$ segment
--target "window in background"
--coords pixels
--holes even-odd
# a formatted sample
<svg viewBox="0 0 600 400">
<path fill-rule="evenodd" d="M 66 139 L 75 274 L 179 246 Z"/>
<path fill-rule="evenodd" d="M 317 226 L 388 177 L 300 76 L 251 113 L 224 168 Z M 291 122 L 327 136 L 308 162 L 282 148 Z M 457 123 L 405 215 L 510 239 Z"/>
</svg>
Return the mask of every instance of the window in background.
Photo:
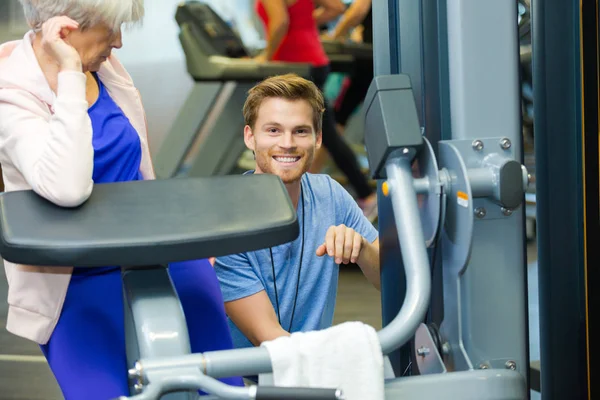
<svg viewBox="0 0 600 400">
<path fill-rule="evenodd" d="M 22 6 L 18 0 L 8 0 L 10 14 L 9 29 L 10 33 L 16 35 L 22 36 L 30 29 L 25 20 Z"/>
<path fill-rule="evenodd" d="M 22 38 L 23 36 L 29 29 L 24 19 L 22 7 L 18 0 L 0 0 L 0 43 L 8 41 Z"/>
</svg>

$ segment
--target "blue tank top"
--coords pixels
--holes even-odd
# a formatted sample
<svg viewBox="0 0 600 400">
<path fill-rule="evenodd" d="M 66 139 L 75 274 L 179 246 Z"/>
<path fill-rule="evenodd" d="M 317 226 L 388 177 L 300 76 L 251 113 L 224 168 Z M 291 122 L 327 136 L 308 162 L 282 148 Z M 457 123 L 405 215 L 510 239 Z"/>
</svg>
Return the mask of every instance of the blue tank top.
<svg viewBox="0 0 600 400">
<path fill-rule="evenodd" d="M 99 88 L 99 96 L 96 102 L 89 108 L 88 113 L 92 123 L 93 135 L 94 160 L 93 179 L 95 183 L 106 183 L 130 181 L 143 179 L 140 171 L 141 157 L 142 156 L 140 139 L 138 134 L 124 113 L 112 99 L 102 82 L 96 77 Z"/>
<path fill-rule="evenodd" d="M 141 180 L 143 179 L 140 168 L 142 153 L 139 135 L 123 112 L 113 100 L 99 78 L 94 74 L 99 87 L 99 95 L 97 100 L 88 110 L 93 132 L 94 163 L 93 174 L 93 180 L 95 184 Z M 104 268 L 75 268 L 74 274 L 94 274 L 112 270 L 119 267 L 108 267 Z"/>
</svg>

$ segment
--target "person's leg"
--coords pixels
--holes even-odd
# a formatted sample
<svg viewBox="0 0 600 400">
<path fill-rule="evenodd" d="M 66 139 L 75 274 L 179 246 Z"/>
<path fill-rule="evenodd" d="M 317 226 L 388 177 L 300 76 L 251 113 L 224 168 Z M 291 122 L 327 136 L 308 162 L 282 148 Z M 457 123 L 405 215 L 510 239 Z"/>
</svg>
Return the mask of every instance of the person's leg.
<svg viewBox="0 0 600 400">
<path fill-rule="evenodd" d="M 73 275 L 59 321 L 48 343 L 40 346 L 66 400 L 92 399 L 105 400 L 129 395 L 126 357 L 121 273 L 119 269 L 111 272 L 91 276 Z"/>
<path fill-rule="evenodd" d="M 169 269 L 170 275 L 182 304 L 188 327 L 192 352 L 197 353 L 212 351 L 233 349 L 233 342 L 226 317 L 220 285 L 213 267 L 207 259 L 171 263 Z M 223 383 L 238 386 L 245 386 L 241 377 L 220 378 Z"/>
<path fill-rule="evenodd" d="M 366 95 L 374 74 L 373 68 L 373 64 L 362 60 L 356 63 L 356 69 L 350 79 L 350 83 L 346 90 L 343 92 L 343 96 L 337 104 L 335 114 L 336 122 L 340 125 L 345 127 L 348 120 L 352 115 L 358 106 L 363 102 Z"/>
<path fill-rule="evenodd" d="M 349 101 L 346 98 L 346 93 L 353 85 L 353 76 L 349 76 L 344 79 L 343 84 L 333 105 L 333 112 L 336 122 L 335 126 L 337 133 L 343 136 L 346 122 L 351 114 L 352 110 L 348 114 L 347 109 L 347 105 L 343 105 Z M 316 151 L 309 173 L 319 173 L 322 169 L 328 159 L 328 153 L 326 148 L 322 147 Z"/>
<path fill-rule="evenodd" d="M 331 108 L 327 104 L 323 117 L 323 145 L 328 151 L 336 164 L 348 179 L 354 188 L 359 199 L 366 199 L 373 194 L 373 190 L 371 189 L 365 176 L 361 171 L 357 161 L 356 156 L 350 147 L 336 130 Z M 322 67 L 318 68 L 313 68 L 311 75 L 314 83 L 321 89 L 327 77 L 328 71 L 328 67 Z"/>
<path fill-rule="evenodd" d="M 345 78 L 341 89 L 338 95 L 333 104 L 334 114 L 336 122 L 336 125 L 340 125 L 339 124 L 340 119 L 343 119 L 339 113 L 345 98 L 348 90 L 352 85 L 352 81 L 356 74 L 357 73 L 353 73 Z"/>
</svg>

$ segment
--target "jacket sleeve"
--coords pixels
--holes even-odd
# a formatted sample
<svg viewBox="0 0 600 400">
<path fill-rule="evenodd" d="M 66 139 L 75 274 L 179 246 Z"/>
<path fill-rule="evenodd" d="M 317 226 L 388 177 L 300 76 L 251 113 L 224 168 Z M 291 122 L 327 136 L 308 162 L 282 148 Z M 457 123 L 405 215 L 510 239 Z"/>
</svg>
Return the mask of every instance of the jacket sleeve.
<svg viewBox="0 0 600 400">
<path fill-rule="evenodd" d="M 144 118 L 144 125 L 145 129 L 141 135 L 140 135 L 142 151 L 142 157 L 140 169 L 141 169 L 144 179 L 149 180 L 156 179 L 156 177 L 149 145 L 148 128 L 148 124 L 145 110 L 141 96 L 140 91 L 136 89 L 139 101 L 139 102 Z"/>
<path fill-rule="evenodd" d="M 0 152 L 22 175 L 34 191 L 51 202 L 64 207 L 75 207 L 86 201 L 92 192 L 93 184 L 92 176 L 93 166 L 92 126 L 88 114 L 88 104 L 86 100 L 86 76 L 79 72 L 66 71 L 58 74 L 57 95 L 53 106 L 54 112 L 49 118 L 44 104 L 30 93 L 19 89 L 0 89 Z"/>
</svg>

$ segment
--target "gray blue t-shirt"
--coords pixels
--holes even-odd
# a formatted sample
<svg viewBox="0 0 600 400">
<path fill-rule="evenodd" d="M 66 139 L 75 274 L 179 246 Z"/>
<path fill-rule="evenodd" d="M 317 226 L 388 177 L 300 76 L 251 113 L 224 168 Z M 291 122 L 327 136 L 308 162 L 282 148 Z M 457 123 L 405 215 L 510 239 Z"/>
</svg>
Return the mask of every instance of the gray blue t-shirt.
<svg viewBox="0 0 600 400">
<path fill-rule="evenodd" d="M 343 224 L 354 229 L 371 243 L 377 239 L 378 233 L 374 227 L 364 216 L 356 202 L 342 186 L 327 175 L 320 175 L 305 173 L 302 178 L 302 195 L 298 202 L 297 213 L 300 230 L 298 237 L 292 242 L 272 248 L 273 264 L 269 249 L 243 253 L 216 258 L 215 270 L 219 279 L 225 303 L 231 301 L 246 297 L 265 289 L 277 313 L 273 274 L 274 264 L 281 325 L 283 329 L 293 332 L 325 329 L 332 326 L 337 290 L 339 268 L 330 256 L 317 257 L 316 250 L 324 242 L 327 230 L 332 226 Z M 252 347 L 251 343 L 230 319 L 229 322 L 235 347 Z M 300 281 L 295 310 L 291 321 L 297 287 L 299 268 L 300 270 Z M 301 269 L 300 263 L 303 235 L 304 247 Z M 304 197 L 304 210 L 301 202 Z M 305 228 L 304 236 L 302 229 L 303 224 Z"/>
</svg>

